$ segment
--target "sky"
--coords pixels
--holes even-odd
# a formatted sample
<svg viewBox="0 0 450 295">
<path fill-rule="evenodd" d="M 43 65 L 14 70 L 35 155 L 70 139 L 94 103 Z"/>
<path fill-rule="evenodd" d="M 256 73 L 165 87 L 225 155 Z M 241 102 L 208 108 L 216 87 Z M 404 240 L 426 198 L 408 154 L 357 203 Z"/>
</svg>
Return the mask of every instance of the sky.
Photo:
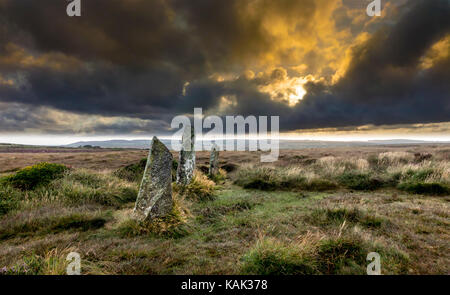
<svg viewBox="0 0 450 295">
<path fill-rule="evenodd" d="M 450 0 L 382 0 L 381 17 L 371 17 L 366 14 L 366 7 L 371 1 L 363 0 L 81 0 L 81 17 L 70 17 L 65 13 L 68 1 L 42 0 L 0 0 L 0 142 L 63 144 L 85 139 L 146 138 L 152 135 L 168 136 L 174 132 L 169 125 L 176 115 L 192 116 L 194 108 L 202 108 L 205 115 L 280 116 L 280 132 L 285 136 L 306 139 L 378 139 L 405 138 L 433 140 L 450 140 Z"/>
</svg>

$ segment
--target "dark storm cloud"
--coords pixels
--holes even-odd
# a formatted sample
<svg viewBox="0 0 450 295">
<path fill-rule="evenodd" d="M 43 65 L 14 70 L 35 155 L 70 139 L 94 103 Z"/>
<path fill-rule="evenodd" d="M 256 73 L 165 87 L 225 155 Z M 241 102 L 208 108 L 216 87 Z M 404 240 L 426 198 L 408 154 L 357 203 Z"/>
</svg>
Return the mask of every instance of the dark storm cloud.
<svg viewBox="0 0 450 295">
<path fill-rule="evenodd" d="M 210 112 L 221 111 L 220 115 L 280 115 L 282 129 L 296 129 L 353 125 L 449 121 L 450 67 L 448 58 L 440 61 L 428 69 L 420 69 L 419 60 L 433 44 L 449 34 L 449 6 L 447 0 L 428 0 L 410 1 L 398 9 L 404 12 L 394 25 L 380 27 L 368 41 L 354 49 L 352 61 L 344 77 L 333 85 L 323 82 L 310 82 L 305 87 L 308 92 L 302 101 L 294 107 L 289 107 L 286 103 L 272 100 L 269 94 L 260 91 L 260 87 L 274 82 L 282 72 L 274 70 L 271 76 L 217 80 L 210 78 L 214 73 L 228 73 L 235 75 L 279 44 L 267 33 L 264 21 L 271 17 L 281 16 L 285 22 L 295 24 L 288 29 L 303 34 L 312 34 L 312 17 L 318 8 L 313 0 L 254 1 L 252 6 L 249 1 L 173 0 L 133 1 L 109 0 L 96 0 L 82 1 L 82 17 L 69 18 L 65 13 L 66 1 L 40 0 L 0 0 L 0 101 L 21 103 L 32 106 L 46 106 L 82 114 L 135 117 L 169 123 L 172 117 L 181 113 L 192 113 L 194 107 L 202 107 Z M 116 123 L 95 125 L 100 132 L 110 132 L 112 128 L 127 130 L 155 127 L 142 123 L 122 122 L 122 127 Z M 336 28 L 343 29 L 352 20 L 341 7 L 334 15 Z M 305 61 L 298 61 L 312 69 L 320 67 L 319 52 L 309 51 Z M 332 68 L 321 68 L 320 72 L 332 77 Z M 29 56 L 36 58 L 46 54 L 43 62 L 36 60 L 30 61 Z M 4 130 L 5 112 L 0 130 Z M 230 104 L 223 106 L 224 96 Z M 355 33 L 359 28 L 351 27 Z"/>
<path fill-rule="evenodd" d="M 354 50 L 352 62 L 346 74 L 336 85 L 328 87 L 319 83 L 307 85 L 308 94 L 295 110 L 296 119 L 291 118 L 290 122 L 307 127 L 316 127 L 372 124 L 383 124 L 448 121 L 450 117 L 450 61 L 448 57 L 430 69 L 424 70 L 419 67 L 420 59 L 429 47 L 450 33 L 450 7 L 447 1 L 426 1 L 409 2 L 404 8 L 408 10 L 394 27 L 380 29 L 369 41 Z"/>
</svg>

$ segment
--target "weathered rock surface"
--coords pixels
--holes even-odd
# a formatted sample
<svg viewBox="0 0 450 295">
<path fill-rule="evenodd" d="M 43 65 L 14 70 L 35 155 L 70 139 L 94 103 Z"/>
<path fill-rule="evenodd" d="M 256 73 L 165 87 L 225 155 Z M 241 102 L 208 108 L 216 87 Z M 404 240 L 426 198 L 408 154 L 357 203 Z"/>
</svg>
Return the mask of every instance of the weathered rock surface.
<svg viewBox="0 0 450 295">
<path fill-rule="evenodd" d="M 213 144 L 211 151 L 210 157 L 210 161 L 209 174 L 211 175 L 215 175 L 218 173 L 219 169 L 219 149 L 217 145 L 215 144 Z"/>
<path fill-rule="evenodd" d="M 171 212 L 173 207 L 172 188 L 171 184 L 172 180 L 171 170 L 172 166 L 173 156 L 164 144 L 155 137 L 153 137 L 147 162 L 143 178 L 141 184 L 133 213 L 136 218 L 142 221 L 148 221 L 156 217 L 161 217 L 165 216 Z"/>
<path fill-rule="evenodd" d="M 185 127 L 185 129 L 182 138 L 182 147 L 179 154 L 179 164 L 177 170 L 177 183 L 182 185 L 186 185 L 190 183 L 192 179 L 194 173 L 195 165 L 195 133 L 194 126 Z"/>
</svg>

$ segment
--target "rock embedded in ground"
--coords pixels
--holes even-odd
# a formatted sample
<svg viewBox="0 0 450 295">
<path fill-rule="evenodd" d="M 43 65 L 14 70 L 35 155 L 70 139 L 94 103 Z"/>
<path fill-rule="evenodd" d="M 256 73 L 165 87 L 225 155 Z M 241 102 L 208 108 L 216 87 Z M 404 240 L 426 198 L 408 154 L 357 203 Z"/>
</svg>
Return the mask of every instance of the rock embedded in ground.
<svg viewBox="0 0 450 295">
<path fill-rule="evenodd" d="M 177 171 L 177 184 L 184 185 L 188 185 L 191 181 L 193 177 L 195 166 L 195 131 L 193 126 L 186 126 L 183 133 L 182 140 L 182 145 L 179 156 L 179 163 Z"/>
<path fill-rule="evenodd" d="M 210 157 L 210 161 L 209 174 L 212 175 L 216 175 L 218 172 L 219 166 L 218 168 L 219 160 L 219 152 L 218 147 L 215 143 L 212 147 Z"/>
<path fill-rule="evenodd" d="M 163 217 L 171 213 L 173 207 L 172 188 L 171 184 L 172 180 L 171 170 L 172 166 L 173 156 L 167 148 L 157 137 L 153 137 L 147 162 L 133 213 L 134 213 L 134 217 L 141 221 L 149 221 L 157 217 Z"/>
</svg>

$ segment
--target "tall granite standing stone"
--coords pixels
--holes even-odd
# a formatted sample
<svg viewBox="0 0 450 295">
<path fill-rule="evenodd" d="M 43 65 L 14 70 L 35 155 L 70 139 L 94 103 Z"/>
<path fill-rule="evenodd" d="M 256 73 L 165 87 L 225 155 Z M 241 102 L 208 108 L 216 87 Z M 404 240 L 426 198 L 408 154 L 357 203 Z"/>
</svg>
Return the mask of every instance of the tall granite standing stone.
<svg viewBox="0 0 450 295">
<path fill-rule="evenodd" d="M 185 127 L 182 138 L 182 146 L 179 155 L 179 162 L 177 170 L 177 184 L 186 185 L 190 183 L 192 179 L 194 173 L 195 165 L 195 131 L 193 126 Z"/>
<path fill-rule="evenodd" d="M 133 213 L 135 217 L 141 221 L 147 221 L 157 217 L 161 217 L 165 216 L 171 212 L 173 207 L 172 190 L 171 182 L 172 180 L 171 171 L 173 156 L 167 148 L 157 137 L 153 137 L 147 162 Z"/>
<path fill-rule="evenodd" d="M 219 167 L 218 168 L 219 160 L 219 153 L 218 146 L 215 144 L 213 144 L 211 151 L 210 157 L 210 161 L 209 174 L 211 175 L 215 175 L 218 173 Z"/>
</svg>

